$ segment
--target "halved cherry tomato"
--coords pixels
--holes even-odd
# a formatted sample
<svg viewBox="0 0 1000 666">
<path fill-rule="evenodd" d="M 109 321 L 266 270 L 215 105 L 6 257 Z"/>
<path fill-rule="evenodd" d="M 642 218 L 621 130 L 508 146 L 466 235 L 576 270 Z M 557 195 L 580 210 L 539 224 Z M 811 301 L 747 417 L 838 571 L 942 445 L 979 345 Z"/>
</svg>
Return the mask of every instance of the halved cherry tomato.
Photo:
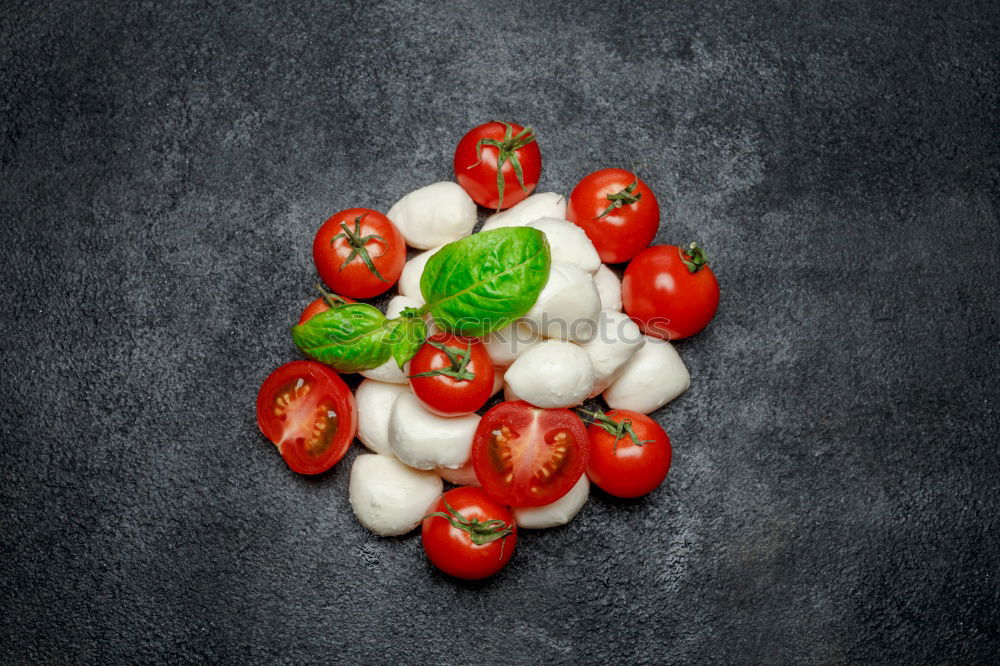
<svg viewBox="0 0 1000 666">
<path fill-rule="evenodd" d="M 565 495 L 581 477 L 587 465 L 589 446 L 586 428 L 578 416 L 568 409 L 540 409 L 520 401 L 501 403 L 490 409 L 481 419 L 474 438 L 471 457 L 476 475 L 485 491 L 496 500 L 513 507 L 541 506 L 555 501 Z"/>
<path fill-rule="evenodd" d="M 701 331 L 715 315 L 719 302 L 719 285 L 701 249 L 694 243 L 688 248 L 667 245 L 650 247 L 636 256 L 626 269 L 622 283 L 622 299 L 625 312 L 649 335 L 671 340 L 689 337 Z"/>
<path fill-rule="evenodd" d="M 410 385 L 416 396 L 427 409 L 442 416 L 457 416 L 471 413 L 482 407 L 493 394 L 494 368 L 487 350 L 480 340 L 443 333 L 438 333 L 428 338 L 410 361 Z"/>
<path fill-rule="evenodd" d="M 353 208 L 334 213 L 318 230 L 313 242 L 313 258 L 321 278 L 335 292 L 355 298 L 369 298 L 385 292 L 398 280 L 406 259 L 405 242 L 401 233 L 385 215 L 371 209 Z"/>
<path fill-rule="evenodd" d="M 466 486 L 448 491 L 440 498 L 422 524 L 422 543 L 429 560 L 443 572 L 462 579 L 477 580 L 494 574 L 504 567 L 513 555 L 517 539 L 517 528 L 511 511 L 491 498 L 478 487 Z"/>
<path fill-rule="evenodd" d="M 325 292 L 325 295 L 318 298 L 309 303 L 302 312 L 299 319 L 298 324 L 303 324 L 317 314 L 330 309 L 331 304 L 337 305 L 340 300 L 340 304 L 357 302 L 352 299 L 331 294 Z"/>
<path fill-rule="evenodd" d="M 332 368 L 314 361 L 294 361 L 281 366 L 269 375 L 260 388 L 256 407 L 258 426 L 265 437 L 275 444 L 285 461 L 292 470 L 302 474 L 317 474 L 328 470 L 343 457 L 355 435 L 357 427 L 357 412 L 354 398 L 349 388 Z"/>
<path fill-rule="evenodd" d="M 625 410 L 611 410 L 605 413 L 595 413 L 595 420 L 588 428 L 590 452 L 587 474 L 591 481 L 611 495 L 624 498 L 639 497 L 649 493 L 661 484 L 669 470 L 672 457 L 671 443 L 667 434 L 655 421 L 641 413 Z"/>
<path fill-rule="evenodd" d="M 629 260 L 649 245 L 655 236 L 660 222 L 660 209 L 656 198 L 651 189 L 633 173 L 622 169 L 610 168 L 592 173 L 583 178 L 572 191 L 567 205 L 566 218 L 583 228 L 594 245 L 602 261 L 606 263 L 619 263 Z"/>
<path fill-rule="evenodd" d="M 497 210 L 505 209 L 525 199 L 537 186 L 541 170 L 541 154 L 532 130 L 517 124 L 493 121 L 473 128 L 460 141 L 456 149 L 453 163 L 457 181 L 475 202 L 481 206 Z"/>
</svg>

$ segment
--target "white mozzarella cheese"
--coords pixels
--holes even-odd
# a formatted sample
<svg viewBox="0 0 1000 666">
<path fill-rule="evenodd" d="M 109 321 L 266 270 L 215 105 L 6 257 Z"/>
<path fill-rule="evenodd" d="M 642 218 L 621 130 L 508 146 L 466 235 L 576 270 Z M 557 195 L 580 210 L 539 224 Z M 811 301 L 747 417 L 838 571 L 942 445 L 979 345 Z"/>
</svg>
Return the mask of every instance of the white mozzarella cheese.
<svg viewBox="0 0 1000 666">
<path fill-rule="evenodd" d="M 589 356 L 594 368 L 594 385 L 590 396 L 600 393 L 613 383 L 624 370 L 627 363 L 644 344 L 646 339 L 636 323 L 624 313 L 610 311 L 602 311 L 599 319 L 597 335 L 590 341 L 581 345 Z"/>
<path fill-rule="evenodd" d="M 532 529 L 538 529 L 549 528 L 567 524 L 579 513 L 589 497 L 590 483 L 585 473 L 566 495 L 552 503 L 538 507 L 513 507 L 515 522 L 519 528 Z"/>
<path fill-rule="evenodd" d="M 570 407 L 580 404 L 591 392 L 594 379 L 594 369 L 588 353 L 574 343 L 558 340 L 546 340 L 533 346 L 518 358 L 505 373 L 504 380 L 513 395 L 533 405 L 544 408 Z"/>
<path fill-rule="evenodd" d="M 395 402 L 390 414 L 388 434 L 391 451 L 400 460 L 413 468 L 429 470 L 439 467 L 458 468 L 469 461 L 473 437 L 480 419 L 476 414 L 453 417 L 444 417 L 436 415 L 424 408 L 413 393 L 408 392 L 400 395 Z"/>
<path fill-rule="evenodd" d="M 467 485 L 480 486 L 471 462 L 456 469 L 441 467 L 436 468 L 436 472 L 443 480 L 456 485 Z"/>
<path fill-rule="evenodd" d="M 440 477 L 432 472 L 415 470 L 388 456 L 373 454 L 362 454 L 356 458 L 351 470 L 349 488 L 349 499 L 353 512 L 364 527 L 381 536 L 394 536 L 404 534 L 416 528 L 443 491 L 443 484 Z"/>
<path fill-rule="evenodd" d="M 574 264 L 553 260 L 547 282 L 533 306 L 523 318 L 545 337 L 581 341 L 590 340 L 595 333 L 597 318 L 601 310 L 601 301 L 591 275 Z"/>
<path fill-rule="evenodd" d="M 485 336 L 482 340 L 494 364 L 498 366 L 509 366 L 517 357 L 531 346 L 542 339 L 529 322 L 518 320 L 509 325 Z"/>
<path fill-rule="evenodd" d="M 477 220 L 476 204 L 460 185 L 450 181 L 442 181 L 418 189 L 405 195 L 389 209 L 387 216 L 400 230 L 407 244 L 418 249 L 428 249 L 458 240 L 471 234 Z"/>
<path fill-rule="evenodd" d="M 397 286 L 400 295 L 402 295 L 419 303 L 419 305 L 423 305 L 424 301 L 420 288 L 420 280 L 424 269 L 428 261 L 441 247 L 435 247 L 413 257 L 404 264 Z"/>
<path fill-rule="evenodd" d="M 507 210 L 492 215 L 487 218 L 481 230 L 486 231 L 502 227 L 523 226 L 538 219 L 547 217 L 561 219 L 565 219 L 566 207 L 566 198 L 556 193 L 550 192 L 533 194 Z"/>
<path fill-rule="evenodd" d="M 388 435 L 389 418 L 392 407 L 399 395 L 410 391 L 406 385 L 381 382 L 366 378 L 357 388 L 355 396 L 358 407 L 358 424 L 357 437 L 367 448 L 376 453 L 392 456 Z"/>
<path fill-rule="evenodd" d="M 633 355 L 619 376 L 604 393 L 604 399 L 612 409 L 625 409 L 647 414 L 676 398 L 690 387 L 690 375 L 675 348 L 668 342 L 657 338 L 646 336 L 646 343 Z"/>
<path fill-rule="evenodd" d="M 575 264 L 588 273 L 593 274 L 602 266 L 600 258 L 593 244 L 581 227 L 562 219 L 547 217 L 530 222 L 526 226 L 542 231 L 545 235 L 549 245 L 552 261 L 561 261 Z"/>
<path fill-rule="evenodd" d="M 409 383 L 408 375 L 409 369 L 409 362 L 405 363 L 403 368 L 400 369 L 395 359 L 391 357 L 382 364 L 371 369 L 361 370 L 359 374 L 369 379 L 381 382 L 405 385 Z"/>
<path fill-rule="evenodd" d="M 506 370 L 505 367 L 494 366 L 494 376 L 493 387 L 491 393 L 491 397 L 499 392 L 504 386 L 503 376 Z"/>
<path fill-rule="evenodd" d="M 422 301 L 403 295 L 396 295 L 391 298 L 387 304 L 385 314 L 388 319 L 392 319 L 398 317 L 405 308 L 419 308 L 423 305 Z"/>
<path fill-rule="evenodd" d="M 604 263 L 597 270 L 593 277 L 594 283 L 598 291 L 602 306 L 602 310 L 606 310 L 622 312 L 621 286 L 621 281 L 616 274 L 609 268 Z"/>
</svg>

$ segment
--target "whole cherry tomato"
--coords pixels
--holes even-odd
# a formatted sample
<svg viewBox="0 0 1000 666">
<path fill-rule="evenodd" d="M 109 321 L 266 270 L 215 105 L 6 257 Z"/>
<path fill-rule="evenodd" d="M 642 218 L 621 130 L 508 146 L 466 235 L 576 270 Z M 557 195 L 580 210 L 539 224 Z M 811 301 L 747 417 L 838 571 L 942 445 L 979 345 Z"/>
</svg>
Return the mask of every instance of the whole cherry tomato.
<svg viewBox="0 0 1000 666">
<path fill-rule="evenodd" d="M 622 299 L 625 312 L 649 335 L 671 340 L 686 338 L 700 332 L 715 315 L 719 302 L 719 286 L 702 249 L 693 243 L 686 249 L 671 245 L 656 246 L 648 248 L 635 257 L 626 269 L 622 282 Z"/>
<path fill-rule="evenodd" d="M 660 209 L 656 197 L 646 183 L 631 172 L 616 167 L 591 173 L 582 179 L 572 191 L 567 205 L 566 218 L 583 229 L 594 245 L 602 261 L 606 263 L 619 263 L 629 260 L 649 245 L 655 236 L 660 222 Z"/>
<path fill-rule="evenodd" d="M 406 259 L 405 242 L 401 233 L 385 215 L 373 210 L 361 208 L 352 208 L 334 214 L 319 229 L 314 239 L 313 248 L 314 262 L 323 281 L 336 292 L 354 298 L 370 298 L 385 292 L 398 280 Z"/>
<path fill-rule="evenodd" d="M 464 486 L 449 491 L 440 498 L 422 524 L 422 543 L 429 560 L 442 571 L 457 578 L 476 580 L 495 574 L 507 564 L 513 554 L 517 539 L 517 528 L 511 511 L 491 498 L 478 487 Z"/>
<path fill-rule="evenodd" d="M 486 348 L 479 339 L 461 337 L 446 333 L 437 333 L 427 339 L 410 361 L 410 385 L 416 396 L 426 408 L 435 413 L 444 416 L 458 416 L 474 412 L 485 404 L 493 393 L 494 367 Z"/>
<path fill-rule="evenodd" d="M 477 204 L 497 211 L 512 206 L 525 199 L 537 186 L 541 170 L 541 155 L 533 130 L 517 124 L 493 121 L 473 128 L 460 141 L 454 154 L 454 169 L 457 181 Z"/>
<path fill-rule="evenodd" d="M 303 310 L 297 324 L 303 324 L 314 316 L 331 308 L 344 304 L 357 302 L 352 299 L 343 297 L 324 291 L 322 296 L 310 302 Z"/>
<path fill-rule="evenodd" d="M 594 420 L 588 428 L 590 451 L 587 475 L 596 485 L 612 495 L 624 498 L 635 498 L 649 493 L 661 484 L 669 470 L 672 457 L 671 443 L 666 433 L 655 421 L 641 413 L 625 410 L 611 410 L 606 413 L 598 412 L 592 414 Z"/>
</svg>

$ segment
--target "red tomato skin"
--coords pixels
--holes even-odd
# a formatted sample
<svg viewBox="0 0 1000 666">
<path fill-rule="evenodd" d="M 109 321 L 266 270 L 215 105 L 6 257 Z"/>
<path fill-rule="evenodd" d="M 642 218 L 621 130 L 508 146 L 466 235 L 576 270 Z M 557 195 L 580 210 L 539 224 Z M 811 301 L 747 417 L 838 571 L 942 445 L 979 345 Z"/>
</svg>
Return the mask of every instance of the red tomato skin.
<svg viewBox="0 0 1000 666">
<path fill-rule="evenodd" d="M 672 458 L 672 447 L 667 433 L 654 421 L 644 414 L 625 410 L 610 410 L 605 414 L 617 423 L 627 419 L 631 420 L 633 428 L 640 440 L 654 440 L 638 447 L 629 436 L 620 439 L 616 450 L 614 443 L 615 437 L 594 423 L 587 427 L 590 440 L 590 453 L 587 474 L 591 481 L 607 493 L 620 498 L 634 498 L 644 496 L 659 486 L 667 476 Z"/>
<path fill-rule="evenodd" d="M 455 151 L 453 164 L 457 182 L 478 205 L 495 210 L 508 208 L 527 198 L 536 188 L 541 172 L 541 153 L 536 140 L 515 151 L 521 165 L 525 191 L 518 182 L 514 168 L 509 160 L 504 163 L 502 170 L 504 181 L 504 194 L 501 206 L 497 186 L 497 171 L 496 166 L 499 152 L 496 147 L 484 145 L 481 152 L 482 158 L 481 162 L 476 150 L 476 144 L 482 138 L 503 140 L 506 130 L 501 122 L 489 122 L 472 129 L 461 139 Z M 513 135 L 520 133 L 524 127 L 515 123 L 510 123 Z"/>
<path fill-rule="evenodd" d="M 474 380 L 460 381 L 451 377 L 439 375 L 431 377 L 411 377 L 413 375 L 450 366 L 450 362 L 442 351 L 425 342 L 410 361 L 410 386 L 416 396 L 429 411 L 442 416 L 451 417 L 474 413 L 491 398 L 495 371 L 487 350 L 480 340 L 446 333 L 438 333 L 427 339 L 451 347 L 465 349 L 467 345 L 471 346 L 470 362 L 467 369 L 476 375 Z"/>
<path fill-rule="evenodd" d="M 720 294 L 717 279 L 708 264 L 692 274 L 682 262 L 681 248 L 671 245 L 649 247 L 635 257 L 626 269 L 622 282 L 622 297 L 624 310 L 646 334 L 668 340 L 677 340 L 692 336 L 704 329 L 713 318 L 718 308 Z"/>
<path fill-rule="evenodd" d="M 406 260 L 405 242 L 400 231 L 386 216 L 374 210 L 362 208 L 351 208 L 339 212 L 330 217 L 319 229 L 314 237 L 313 248 L 314 262 L 322 280 L 336 293 L 353 298 L 370 298 L 385 292 L 397 282 Z M 353 232 L 355 219 L 363 215 L 360 226 L 361 236 L 378 235 L 386 241 L 371 240 L 365 244 L 375 266 L 385 280 L 381 280 L 371 272 L 360 257 L 356 257 L 348 264 L 343 264 L 351 252 L 351 247 L 345 238 L 333 239 L 344 231 L 340 223 L 346 224 Z"/>
<path fill-rule="evenodd" d="M 565 495 L 585 472 L 589 453 L 589 441 L 586 427 L 575 413 L 567 409 L 541 409 L 522 401 L 498 403 L 483 415 L 474 437 L 471 459 L 476 476 L 485 492 L 502 504 L 517 507 L 542 506 L 555 501 Z M 541 448 L 541 459 L 530 460 L 530 465 L 519 465 L 512 457 L 511 468 L 497 468 L 504 463 L 504 446 L 494 443 L 495 433 L 502 432 L 506 426 L 514 435 L 514 444 L 532 445 L 536 454 L 541 446 L 536 440 L 522 441 L 519 436 L 539 435 L 549 448 Z M 532 485 L 544 464 L 550 462 L 555 454 L 551 437 L 562 432 L 570 437 L 563 464 L 558 465 L 554 473 Z M 531 476 L 514 474 L 512 481 L 505 481 L 507 473 L 526 468 L 531 469 Z"/>
<path fill-rule="evenodd" d="M 303 324 L 314 316 L 331 308 L 323 297 L 320 297 L 309 303 L 303 310 L 298 321 L 298 324 Z M 344 297 L 340 297 L 349 303 L 357 302 L 352 299 Z"/>
<path fill-rule="evenodd" d="M 611 202 L 607 198 L 607 194 L 616 194 L 636 180 L 635 174 L 624 169 L 610 168 L 597 171 L 586 176 L 577 184 L 570 196 L 567 206 L 566 216 L 568 220 L 583 228 L 597 250 L 603 263 L 619 263 L 628 261 L 649 245 L 655 237 L 660 223 L 660 208 L 654 193 L 643 180 L 639 179 L 634 194 L 641 194 L 640 200 L 633 204 L 625 204 L 600 217 Z"/>
<path fill-rule="evenodd" d="M 423 546 L 429 560 L 444 573 L 464 580 L 479 580 L 497 573 L 508 563 L 514 552 L 517 540 L 517 530 L 513 515 L 509 508 L 495 501 L 479 488 L 472 486 L 464 486 L 448 491 L 438 500 L 429 512 L 447 512 L 444 500 L 467 520 L 476 519 L 482 521 L 500 519 L 513 528 L 513 533 L 481 546 L 473 544 L 468 533 L 452 526 L 446 519 L 436 516 L 425 518 L 422 524 L 421 537 Z"/>
<path fill-rule="evenodd" d="M 264 381 L 259 391 L 256 404 L 256 413 L 258 426 L 264 436 L 277 446 L 287 465 L 295 472 L 306 475 L 318 474 L 326 471 L 342 459 L 356 434 L 358 418 L 355 399 L 349 388 L 333 369 L 321 363 L 301 360 L 284 364 L 271 373 Z M 316 391 L 313 398 L 325 399 L 323 403 L 334 411 L 338 418 L 336 432 L 329 436 L 328 446 L 323 451 L 324 455 L 318 457 L 308 454 L 303 438 L 309 432 L 295 431 L 287 433 L 282 421 L 275 414 L 277 406 L 276 400 L 282 388 L 294 383 L 300 377 L 311 386 L 310 394 Z"/>
</svg>

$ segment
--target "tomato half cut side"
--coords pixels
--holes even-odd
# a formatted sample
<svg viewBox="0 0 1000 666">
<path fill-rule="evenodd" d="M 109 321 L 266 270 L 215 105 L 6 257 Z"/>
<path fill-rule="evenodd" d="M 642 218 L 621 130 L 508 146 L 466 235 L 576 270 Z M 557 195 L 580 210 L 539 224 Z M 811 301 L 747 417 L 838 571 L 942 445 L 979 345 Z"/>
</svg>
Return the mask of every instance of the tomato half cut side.
<svg viewBox="0 0 1000 666">
<path fill-rule="evenodd" d="M 355 435 L 357 427 L 357 412 L 355 400 L 349 388 L 332 368 L 314 361 L 294 361 L 281 366 L 269 375 L 262 385 L 257 398 L 257 419 L 260 430 L 276 446 L 288 466 L 297 473 L 310 475 L 325 472 L 342 459 Z"/>
<path fill-rule="evenodd" d="M 499 502 L 515 507 L 541 506 L 553 502 L 566 494 L 584 473 L 588 463 L 589 445 L 586 427 L 576 414 L 566 409 L 542 409 L 520 401 L 499 403 L 482 417 L 474 439 L 471 458 L 477 476 L 486 492 Z"/>
</svg>

